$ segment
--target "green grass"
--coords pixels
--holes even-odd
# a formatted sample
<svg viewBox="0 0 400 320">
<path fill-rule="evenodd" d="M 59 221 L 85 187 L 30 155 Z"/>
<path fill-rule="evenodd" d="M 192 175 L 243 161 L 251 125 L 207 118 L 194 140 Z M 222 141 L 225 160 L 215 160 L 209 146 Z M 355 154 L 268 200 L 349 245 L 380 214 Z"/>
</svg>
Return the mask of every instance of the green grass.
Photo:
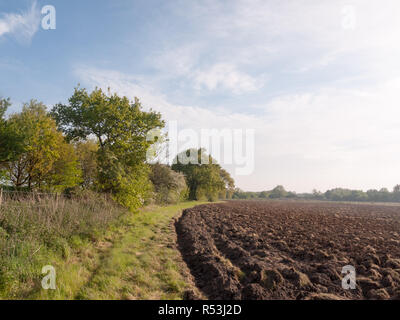
<svg viewBox="0 0 400 320">
<path fill-rule="evenodd" d="M 63 250 L 55 251 L 50 248 L 41 251 L 36 256 L 33 267 L 28 276 L 19 283 L 14 281 L 3 281 L 7 288 L 1 292 L 1 298 L 28 299 L 181 299 L 185 290 L 192 288 L 179 253 L 175 246 L 175 239 L 174 218 L 179 216 L 183 209 L 202 204 L 199 202 L 186 202 L 166 207 L 155 207 L 143 209 L 138 213 L 127 213 L 108 226 L 107 230 L 97 232 L 95 239 L 83 238 L 79 236 L 71 237 L 68 243 L 64 243 Z M 40 283 L 42 277 L 40 268 L 45 265 L 51 265 L 55 267 L 57 275 L 56 284 L 56 290 L 45 290 L 41 288 Z"/>
<path fill-rule="evenodd" d="M 74 258 L 84 250 L 92 247 L 110 225 L 129 212 L 102 196 L 89 193 L 84 193 L 73 199 L 47 197 L 40 200 L 29 197 L 4 201 L 0 207 L 0 299 L 22 299 L 30 297 L 41 288 L 41 271 L 42 267 L 49 264 L 55 267 L 61 266 L 66 261 Z M 82 260 L 88 263 L 95 263 L 83 255 Z"/>
</svg>

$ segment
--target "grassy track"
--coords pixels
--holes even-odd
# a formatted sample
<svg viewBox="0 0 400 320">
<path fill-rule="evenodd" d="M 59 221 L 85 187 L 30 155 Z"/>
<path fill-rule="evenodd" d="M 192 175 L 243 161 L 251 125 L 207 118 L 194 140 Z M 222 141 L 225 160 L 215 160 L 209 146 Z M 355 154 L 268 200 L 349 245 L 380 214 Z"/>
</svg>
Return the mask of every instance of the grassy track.
<svg viewBox="0 0 400 320">
<path fill-rule="evenodd" d="M 67 257 L 51 256 L 48 263 L 56 267 L 57 277 L 57 290 L 45 290 L 36 285 L 36 289 L 24 298 L 37 299 L 181 299 L 185 290 L 192 287 L 179 253 L 175 246 L 174 218 L 179 216 L 182 210 L 200 204 L 200 202 L 186 202 L 181 204 L 165 207 L 144 208 L 140 213 L 126 215 L 115 223 L 95 242 L 77 243 L 76 248 L 71 250 Z"/>
</svg>

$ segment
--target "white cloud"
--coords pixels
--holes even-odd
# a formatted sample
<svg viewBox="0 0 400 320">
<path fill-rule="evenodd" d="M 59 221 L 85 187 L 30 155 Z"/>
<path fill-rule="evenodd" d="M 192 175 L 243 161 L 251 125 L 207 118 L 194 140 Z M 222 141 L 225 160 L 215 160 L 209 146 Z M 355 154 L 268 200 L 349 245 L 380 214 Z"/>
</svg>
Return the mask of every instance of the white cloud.
<svg viewBox="0 0 400 320">
<path fill-rule="evenodd" d="M 200 52 L 202 51 L 202 47 L 199 44 L 192 43 L 186 44 L 176 48 L 163 50 L 154 54 L 147 58 L 147 63 L 154 66 L 160 70 L 166 73 L 170 76 L 176 77 L 177 76 L 188 76 L 193 70 L 200 59 Z"/>
<path fill-rule="evenodd" d="M 236 94 L 241 94 L 239 93 L 254 91 L 260 88 L 262 85 L 257 79 L 245 73 L 240 71 L 233 65 L 225 63 L 220 63 L 214 65 L 208 69 L 195 72 L 193 76 L 195 85 L 197 88 L 201 88 L 205 87 L 209 90 L 224 89 L 229 90 Z"/>
<path fill-rule="evenodd" d="M 202 64 L 202 55 L 204 48 L 201 44 L 193 44 L 186 45 L 159 53 L 152 56 L 148 59 L 148 63 L 156 67 L 166 78 L 174 78 L 181 77 L 190 82 L 196 90 L 206 90 L 210 91 L 225 90 L 231 93 L 238 94 L 250 92 L 258 90 L 263 86 L 264 76 L 254 77 L 243 71 L 239 70 L 237 64 L 231 63 L 214 63 L 212 64 L 208 61 Z"/>
<path fill-rule="evenodd" d="M 6 35 L 10 35 L 14 37 L 21 43 L 29 43 L 39 28 L 40 22 L 40 12 L 37 6 L 36 0 L 34 1 L 30 9 L 25 12 L 19 13 L 4 13 L 0 19 L 0 38 Z"/>
<path fill-rule="evenodd" d="M 258 70 L 279 66 L 286 71 L 317 71 L 340 62 L 350 70 L 381 76 L 393 72 L 394 67 L 399 68 L 400 43 L 398 39 L 400 27 L 400 19 L 396 16 L 400 9 L 400 2 L 396 0 L 375 1 L 354 0 L 350 2 L 345 0 L 311 2 L 307 0 L 292 1 L 288 0 L 279 1 L 263 0 L 233 0 L 226 3 L 207 0 L 194 3 L 185 1 L 172 4 L 176 13 L 188 20 L 196 27 L 196 33 L 182 43 L 175 43 L 174 47 L 185 46 L 188 41 L 197 43 L 200 51 L 197 56 L 210 61 L 202 64 L 205 71 L 221 61 L 247 73 L 247 68 Z M 343 23 L 347 18 L 345 9 L 349 4 L 354 8 L 355 28 L 350 30 L 344 27 Z M 173 51 L 173 47 L 166 50 Z"/>
</svg>

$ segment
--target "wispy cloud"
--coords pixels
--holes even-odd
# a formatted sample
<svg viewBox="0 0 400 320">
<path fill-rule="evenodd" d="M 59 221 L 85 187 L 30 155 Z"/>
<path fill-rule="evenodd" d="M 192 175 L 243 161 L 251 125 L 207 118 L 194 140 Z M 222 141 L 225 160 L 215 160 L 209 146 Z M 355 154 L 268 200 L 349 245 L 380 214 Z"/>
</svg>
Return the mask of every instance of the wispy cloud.
<svg viewBox="0 0 400 320">
<path fill-rule="evenodd" d="M 260 75 L 254 76 L 241 68 L 240 64 L 233 62 L 216 62 L 210 61 L 204 58 L 204 46 L 200 44 L 195 44 L 191 43 L 190 45 L 185 44 L 172 50 L 166 50 L 160 54 L 150 57 L 149 62 L 161 71 L 166 77 L 175 78 L 182 78 L 197 90 L 214 91 L 227 91 L 228 93 L 239 94 L 251 92 L 255 91 L 261 88 L 264 84 L 265 77 Z"/>
<path fill-rule="evenodd" d="M 327 75 L 326 80 L 330 79 L 329 73 L 344 78 L 353 78 L 356 74 L 369 75 L 388 75 L 399 68 L 400 63 L 397 57 L 400 52 L 400 44 L 397 40 L 400 21 L 396 16 L 400 8 L 400 2 L 395 0 L 366 2 L 362 0 L 349 1 L 354 12 L 354 29 L 346 28 L 344 24 L 348 18 L 344 8 L 349 7 L 349 2 L 344 0 L 313 2 L 302 0 L 297 1 L 245 0 L 229 0 L 229 6 L 222 2 L 205 0 L 196 2 L 179 1 L 171 4 L 178 15 L 190 20 L 196 31 L 195 36 L 183 40 L 183 44 L 175 43 L 174 48 L 185 45 L 188 41 L 200 44 L 197 56 L 201 59 L 200 64 L 204 72 L 220 61 L 232 65 L 246 73 L 251 68 L 253 77 L 259 71 L 268 69 L 269 79 L 273 80 L 278 72 L 307 73 L 322 76 Z M 348 72 L 338 75 L 337 68 L 346 68 Z M 273 73 L 277 67 L 281 68 Z M 377 77 L 377 82 L 382 79 Z"/>
<path fill-rule="evenodd" d="M 239 93 L 254 91 L 260 88 L 262 85 L 257 79 L 245 73 L 238 70 L 235 65 L 224 63 L 220 63 L 214 65 L 208 69 L 195 72 L 193 77 L 196 87 L 201 88 L 207 88 L 208 90 L 225 89 L 230 91 L 235 94 L 241 94 Z"/>
<path fill-rule="evenodd" d="M 27 11 L 19 13 L 3 13 L 0 17 L 0 38 L 9 35 L 15 38 L 19 42 L 25 44 L 30 43 L 33 37 L 39 29 L 40 21 L 40 12 L 37 6 L 37 2 L 35 0 Z"/>
</svg>

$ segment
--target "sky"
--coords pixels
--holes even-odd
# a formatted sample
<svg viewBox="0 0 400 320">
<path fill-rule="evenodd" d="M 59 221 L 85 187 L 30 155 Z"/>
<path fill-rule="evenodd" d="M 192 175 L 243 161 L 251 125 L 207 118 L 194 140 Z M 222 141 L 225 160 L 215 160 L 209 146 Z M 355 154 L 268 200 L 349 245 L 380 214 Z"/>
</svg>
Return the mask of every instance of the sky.
<svg viewBox="0 0 400 320">
<path fill-rule="evenodd" d="M 193 0 L 145 1 L 69 0 L 0 0 L 0 96 L 10 97 L 13 103 L 10 112 L 18 112 L 23 102 L 35 99 L 42 101 L 50 108 L 58 102 L 66 103 L 78 84 L 91 90 L 97 86 L 131 98 L 138 97 L 145 108 L 160 111 L 167 122 L 176 121 L 180 130 L 190 129 L 199 132 L 205 129 L 254 130 L 254 170 L 245 175 L 237 174 L 236 166 L 222 163 L 233 175 L 237 186 L 244 190 L 258 191 L 271 189 L 278 184 L 297 192 L 324 191 L 338 186 L 361 190 L 391 188 L 400 182 L 400 18 L 400 2 L 396 0 L 322 0 L 318 1 L 304 0 Z M 41 9 L 50 4 L 56 9 L 56 29 L 43 30 Z"/>
</svg>

